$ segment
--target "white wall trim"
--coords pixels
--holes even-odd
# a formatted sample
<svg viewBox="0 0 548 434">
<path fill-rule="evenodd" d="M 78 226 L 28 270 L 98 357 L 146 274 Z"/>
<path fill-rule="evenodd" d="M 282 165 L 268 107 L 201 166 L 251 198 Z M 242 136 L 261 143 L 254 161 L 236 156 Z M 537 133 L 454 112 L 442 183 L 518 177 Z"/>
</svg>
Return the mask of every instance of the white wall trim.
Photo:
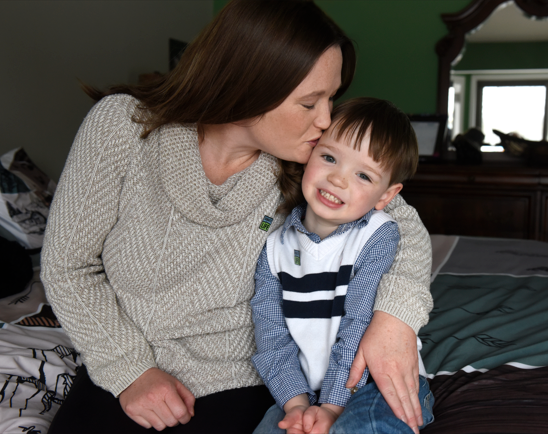
<svg viewBox="0 0 548 434">
<path fill-rule="evenodd" d="M 507 69 L 499 70 L 493 69 L 491 70 L 452 70 L 450 75 L 504 75 L 511 74 L 522 75 L 529 74 L 533 75 L 538 74 L 548 74 L 548 69 Z"/>
<path fill-rule="evenodd" d="M 469 127 L 476 126 L 477 102 L 477 95 L 478 81 L 505 81 L 542 80 L 548 80 L 548 69 L 537 69 L 533 70 L 481 70 L 464 72 L 464 71 L 452 72 L 453 78 L 459 75 L 470 74 L 470 90 L 469 113 Z"/>
</svg>

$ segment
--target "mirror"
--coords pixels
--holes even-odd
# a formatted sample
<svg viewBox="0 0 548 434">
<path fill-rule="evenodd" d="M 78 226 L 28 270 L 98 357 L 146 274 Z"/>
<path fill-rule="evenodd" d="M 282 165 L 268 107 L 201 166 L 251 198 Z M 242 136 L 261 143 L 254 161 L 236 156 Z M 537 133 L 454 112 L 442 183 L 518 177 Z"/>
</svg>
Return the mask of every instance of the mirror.
<svg viewBox="0 0 548 434">
<path fill-rule="evenodd" d="M 449 114 L 449 125 L 452 129 L 452 136 L 475 126 L 483 130 L 486 143 L 496 144 L 501 140 L 491 131 L 496 128 L 504 133 L 518 133 L 521 137 L 531 140 L 546 140 L 548 135 L 548 22 L 548 0 L 475 0 L 463 11 L 453 14 L 441 14 L 449 33 L 435 45 L 439 60 L 437 113 Z M 482 150 L 500 150 L 492 146 L 486 146 Z M 512 98 L 522 99 L 511 103 Z M 524 115 L 528 110 L 530 115 Z"/>
</svg>

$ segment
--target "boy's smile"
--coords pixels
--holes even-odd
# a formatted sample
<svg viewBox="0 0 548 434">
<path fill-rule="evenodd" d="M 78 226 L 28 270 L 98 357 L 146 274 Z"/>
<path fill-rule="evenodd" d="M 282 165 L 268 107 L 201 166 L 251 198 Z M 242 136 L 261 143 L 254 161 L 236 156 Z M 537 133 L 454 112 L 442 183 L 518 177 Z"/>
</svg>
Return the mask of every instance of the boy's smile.
<svg viewBox="0 0 548 434">
<path fill-rule="evenodd" d="M 328 206 L 338 205 L 342 205 L 343 203 L 341 200 L 327 191 L 319 189 L 318 191 L 321 197 L 319 199 L 323 202 Z"/>
<path fill-rule="evenodd" d="M 369 156 L 369 133 L 363 139 L 360 150 L 353 148 L 351 141 L 344 137 L 339 141 L 335 140 L 331 126 L 323 135 L 314 150 L 306 167 L 302 182 L 302 190 L 308 205 L 303 225 L 310 231 L 317 233 L 322 239 L 335 230 L 339 225 L 357 220 L 374 208 L 382 210 L 402 188 L 402 184 L 389 185 L 390 177 L 390 170 L 383 168 Z"/>
</svg>

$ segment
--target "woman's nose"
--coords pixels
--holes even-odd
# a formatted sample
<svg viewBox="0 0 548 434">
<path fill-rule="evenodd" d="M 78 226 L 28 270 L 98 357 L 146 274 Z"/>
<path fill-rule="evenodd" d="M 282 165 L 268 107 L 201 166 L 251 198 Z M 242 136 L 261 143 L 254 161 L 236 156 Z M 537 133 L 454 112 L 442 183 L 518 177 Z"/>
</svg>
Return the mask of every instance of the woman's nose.
<svg viewBox="0 0 548 434">
<path fill-rule="evenodd" d="M 326 103 L 321 105 L 320 110 L 316 119 L 315 122 L 316 127 L 322 130 L 327 130 L 331 123 L 331 106 L 330 101 Z"/>
</svg>

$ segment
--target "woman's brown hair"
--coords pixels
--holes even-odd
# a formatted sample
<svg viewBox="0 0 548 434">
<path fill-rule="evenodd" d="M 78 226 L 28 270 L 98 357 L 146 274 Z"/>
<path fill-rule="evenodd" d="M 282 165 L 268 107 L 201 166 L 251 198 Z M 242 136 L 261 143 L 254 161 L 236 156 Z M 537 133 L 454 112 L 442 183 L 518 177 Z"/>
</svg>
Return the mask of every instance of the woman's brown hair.
<svg viewBox="0 0 548 434">
<path fill-rule="evenodd" d="M 311 0 L 231 0 L 187 48 L 175 68 L 157 81 L 147 84 L 114 86 L 104 92 L 84 85 L 85 92 L 97 101 L 108 94 L 123 93 L 131 95 L 140 101 L 141 112 L 135 117 L 135 121 L 144 124 L 144 138 L 157 128 L 170 123 L 224 124 L 258 117 L 280 105 L 308 74 L 320 56 L 331 46 L 340 46 L 343 57 L 340 88 L 334 98 L 343 94 L 350 84 L 354 74 L 356 61 L 355 49 L 351 41 L 338 26 Z M 280 162 L 279 186 L 285 198 L 295 193 L 295 177 L 302 173 L 302 167 L 292 162 Z"/>
</svg>

